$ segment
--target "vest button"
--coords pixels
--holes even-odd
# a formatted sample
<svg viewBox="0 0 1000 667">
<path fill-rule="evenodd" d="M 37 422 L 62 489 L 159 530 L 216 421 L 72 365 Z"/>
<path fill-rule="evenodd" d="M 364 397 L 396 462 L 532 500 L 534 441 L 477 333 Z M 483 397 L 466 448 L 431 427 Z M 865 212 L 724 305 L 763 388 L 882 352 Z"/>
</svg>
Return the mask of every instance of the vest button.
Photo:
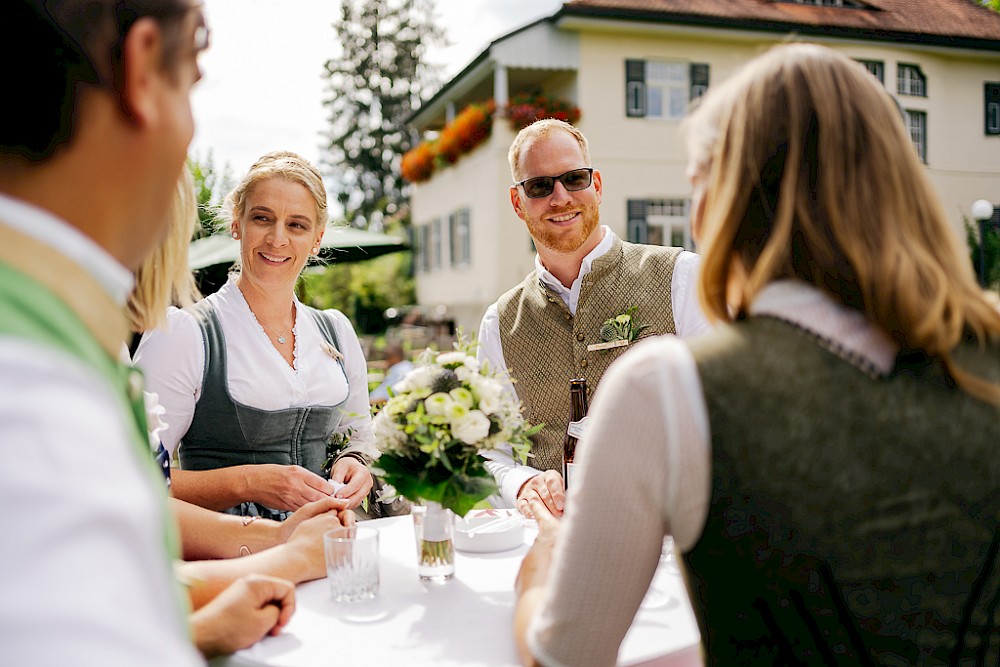
<svg viewBox="0 0 1000 667">
<path fill-rule="evenodd" d="M 576 337 L 578 341 L 582 341 L 581 342 L 585 339 L 585 335 L 581 332 L 582 333 L 577 333 Z"/>
<path fill-rule="evenodd" d="M 569 314 L 565 314 L 564 316 L 567 321 L 571 320 L 572 318 L 573 317 Z"/>
<path fill-rule="evenodd" d="M 588 363 L 587 359 L 582 359 L 580 362 L 581 369 L 582 368 L 586 368 L 588 364 Z"/>
</svg>

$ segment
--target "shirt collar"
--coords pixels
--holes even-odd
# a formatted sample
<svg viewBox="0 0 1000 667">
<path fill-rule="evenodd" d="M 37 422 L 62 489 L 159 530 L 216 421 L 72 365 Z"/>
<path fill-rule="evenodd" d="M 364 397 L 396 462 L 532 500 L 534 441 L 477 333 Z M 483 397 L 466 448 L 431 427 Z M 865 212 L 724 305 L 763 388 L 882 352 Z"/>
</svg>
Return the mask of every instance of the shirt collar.
<svg viewBox="0 0 1000 667">
<path fill-rule="evenodd" d="M 44 209 L 0 192 L 0 220 L 8 226 L 45 244 L 71 260 L 90 273 L 100 286 L 119 304 L 123 307 L 134 286 L 134 275 L 92 239 L 73 226 Z"/>
<path fill-rule="evenodd" d="M 580 280 L 590 272 L 594 261 L 608 252 L 617 237 L 609 227 L 602 225 L 601 228 L 604 234 L 602 240 L 591 252 L 586 255 L 582 261 L 580 270 L 574 284 L 578 284 Z M 566 287 L 544 267 L 537 253 L 535 259 L 535 267 L 538 278 L 545 285 L 561 296 L 567 296 L 572 292 L 572 287 Z"/>
<path fill-rule="evenodd" d="M 860 360 L 863 365 L 869 366 L 879 374 L 886 375 L 893 369 L 900 347 L 879 327 L 862 312 L 839 303 L 818 288 L 798 280 L 781 280 L 770 283 L 761 290 L 750 307 L 750 314 L 758 316 L 766 315 L 788 322 L 814 335 L 832 345 L 835 352 L 849 360 Z"/>
</svg>

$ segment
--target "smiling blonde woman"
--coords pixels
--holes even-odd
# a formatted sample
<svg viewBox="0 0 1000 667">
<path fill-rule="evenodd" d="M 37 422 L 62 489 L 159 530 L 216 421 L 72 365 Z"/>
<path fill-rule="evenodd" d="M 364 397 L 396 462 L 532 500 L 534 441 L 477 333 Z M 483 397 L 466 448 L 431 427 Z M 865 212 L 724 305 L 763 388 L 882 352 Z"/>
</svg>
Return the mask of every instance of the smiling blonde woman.
<svg viewBox="0 0 1000 667">
<path fill-rule="evenodd" d="M 174 496 L 213 509 L 280 520 L 306 503 L 334 494 L 348 507 L 358 507 L 374 484 L 366 465 L 374 448 L 367 389 L 367 370 L 363 352 L 350 321 L 337 310 L 318 311 L 299 303 L 293 288 L 309 258 L 317 255 L 326 222 L 326 193 L 318 170 L 301 157 L 288 151 L 263 155 L 226 200 L 231 235 L 240 242 L 240 267 L 221 290 L 188 309 L 171 309 L 165 328 L 145 334 L 136 354 L 136 363 L 146 372 L 148 388 L 159 395 L 169 427 L 161 436 L 165 447 L 178 450 L 181 469 L 172 474 Z M 322 472 L 327 443 L 336 434 L 351 434 L 350 445 L 334 463 L 329 479 Z"/>
</svg>

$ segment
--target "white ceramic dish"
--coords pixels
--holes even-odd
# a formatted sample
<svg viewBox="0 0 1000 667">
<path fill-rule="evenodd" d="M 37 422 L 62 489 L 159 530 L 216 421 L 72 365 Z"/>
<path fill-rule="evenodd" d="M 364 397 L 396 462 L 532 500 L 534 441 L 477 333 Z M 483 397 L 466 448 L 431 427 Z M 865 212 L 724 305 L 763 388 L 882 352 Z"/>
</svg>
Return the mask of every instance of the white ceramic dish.
<svg viewBox="0 0 1000 667">
<path fill-rule="evenodd" d="M 517 548 L 524 543 L 524 521 L 517 509 L 494 509 L 471 511 L 466 517 L 456 519 L 455 532 L 455 546 L 459 551 L 479 553 L 499 552 Z"/>
</svg>

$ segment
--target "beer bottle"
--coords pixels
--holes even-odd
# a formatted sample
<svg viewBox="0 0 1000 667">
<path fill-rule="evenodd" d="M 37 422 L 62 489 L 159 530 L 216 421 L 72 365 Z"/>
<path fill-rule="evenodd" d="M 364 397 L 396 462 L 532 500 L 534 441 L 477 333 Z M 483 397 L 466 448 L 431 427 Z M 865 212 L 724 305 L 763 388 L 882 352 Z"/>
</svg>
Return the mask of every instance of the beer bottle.
<svg viewBox="0 0 1000 667">
<path fill-rule="evenodd" d="M 588 410 L 587 389 L 587 382 L 585 378 L 570 379 L 570 406 L 571 406 L 567 431 L 564 437 L 563 452 L 563 476 L 565 487 L 569 487 L 573 473 L 575 450 L 578 440 L 582 435 Z"/>
</svg>

